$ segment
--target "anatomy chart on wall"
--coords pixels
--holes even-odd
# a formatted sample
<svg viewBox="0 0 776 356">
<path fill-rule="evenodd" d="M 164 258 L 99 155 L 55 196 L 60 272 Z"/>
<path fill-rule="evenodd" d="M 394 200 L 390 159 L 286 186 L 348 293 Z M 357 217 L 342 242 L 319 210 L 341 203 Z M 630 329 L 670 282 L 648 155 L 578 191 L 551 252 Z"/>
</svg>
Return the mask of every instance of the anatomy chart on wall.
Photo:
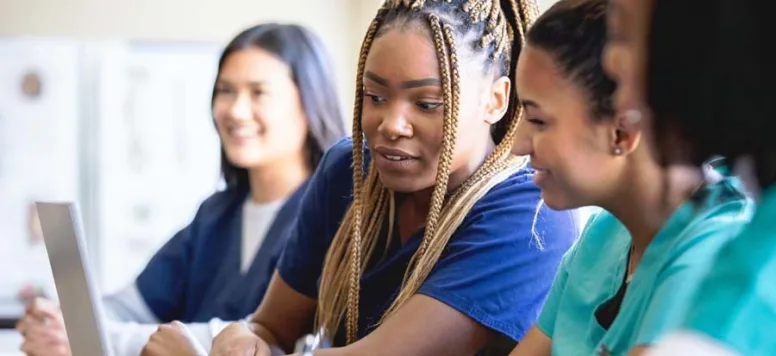
<svg viewBox="0 0 776 356">
<path fill-rule="evenodd" d="M 3 272 L 0 281 L 0 306 L 6 305 L 21 295 L 46 294 L 51 297 L 54 291 L 48 260 L 33 205 L 33 200 L 78 200 L 79 186 L 79 51 L 77 43 L 58 40 L 0 38 L 0 133 L 0 246 L 0 268 Z"/>
<path fill-rule="evenodd" d="M 218 169 L 220 150 L 210 110 L 210 100 L 217 67 L 219 47 L 205 44 L 147 43 L 103 44 L 94 54 L 99 64 L 98 87 L 99 99 L 97 137 L 97 202 L 100 274 L 104 290 L 111 291 L 129 284 L 157 248 L 190 221 L 200 202 L 215 190 L 219 177 Z"/>
</svg>

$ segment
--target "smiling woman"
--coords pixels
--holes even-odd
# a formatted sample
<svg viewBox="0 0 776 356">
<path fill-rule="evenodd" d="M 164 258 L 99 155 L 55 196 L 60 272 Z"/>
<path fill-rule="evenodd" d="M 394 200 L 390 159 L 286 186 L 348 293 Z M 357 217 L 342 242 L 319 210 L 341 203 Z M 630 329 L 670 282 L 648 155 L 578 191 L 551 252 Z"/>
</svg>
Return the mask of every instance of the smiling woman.
<svg viewBox="0 0 776 356">
<path fill-rule="evenodd" d="M 110 323 L 109 334 L 114 355 L 138 355 L 156 328 L 155 324 L 177 320 L 188 323 L 199 343 L 209 346 L 215 333 L 227 324 L 224 320 L 239 320 L 249 314 L 264 296 L 290 229 L 300 210 L 303 193 L 308 185 L 307 180 L 322 158 L 324 150 L 346 134 L 324 48 L 314 34 L 301 26 L 269 23 L 249 28 L 234 38 L 222 52 L 212 98 L 213 120 L 221 140 L 222 174 L 227 186 L 225 190 L 216 192 L 202 204 L 192 222 L 174 236 L 154 255 L 134 282 L 124 290 L 106 297 L 104 302 Z M 28 307 L 28 313 L 18 326 L 25 338 L 23 349 L 27 354 L 53 356 L 70 354 L 69 345 L 59 307 L 52 302 L 38 301 Z"/>
<path fill-rule="evenodd" d="M 292 234 L 266 298 L 255 312 L 250 329 L 235 323 L 216 339 L 213 352 L 256 351 L 261 355 L 291 351 L 297 338 L 310 330 L 310 320 L 332 338 L 334 349 L 316 351 L 316 355 L 471 355 L 490 350 L 502 355 L 521 339 L 538 314 L 559 261 L 577 236 L 574 213 L 539 209 L 539 191 L 532 181 L 533 171 L 524 159 L 509 154 L 518 117 L 514 86 L 514 70 L 524 34 L 537 10 L 531 1 L 452 0 L 448 1 L 386 1 L 367 32 L 359 61 L 353 139 L 339 142 L 327 152 L 307 191 L 301 215 Z"/>
</svg>

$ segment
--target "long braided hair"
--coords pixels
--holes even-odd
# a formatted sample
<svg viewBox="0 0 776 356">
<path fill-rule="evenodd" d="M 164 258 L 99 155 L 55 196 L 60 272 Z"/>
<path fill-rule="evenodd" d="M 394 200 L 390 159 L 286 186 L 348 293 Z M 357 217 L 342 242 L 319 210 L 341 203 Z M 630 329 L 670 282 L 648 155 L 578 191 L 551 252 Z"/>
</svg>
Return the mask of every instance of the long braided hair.
<svg viewBox="0 0 776 356">
<path fill-rule="evenodd" d="M 329 248 L 324 264 L 315 323 L 332 337 L 336 335 L 344 317 L 346 329 L 346 341 L 349 345 L 357 340 L 360 286 L 360 280 L 388 217 L 388 236 L 391 237 L 395 213 L 394 194 L 382 185 L 373 162 L 365 168 L 363 131 L 361 125 L 363 84 L 362 79 L 369 50 L 375 38 L 386 32 L 389 25 L 402 20 L 406 23 L 413 21 L 427 25 L 431 32 L 439 61 L 444 103 L 443 138 L 438 169 L 422 241 L 405 272 L 404 280 L 398 295 L 382 318 L 381 323 L 393 314 L 417 292 L 440 257 L 448 241 L 476 201 L 494 186 L 525 166 L 527 159 L 513 156 L 510 151 L 521 112 L 514 88 L 516 62 L 529 25 L 538 14 L 538 8 L 532 0 L 386 0 L 368 29 L 359 55 L 353 126 L 353 200 Z M 512 84 L 506 116 L 492 127 L 492 136 L 497 146 L 475 173 L 449 195 L 447 186 L 456 139 L 460 101 L 459 49 L 469 45 L 473 53 L 484 53 L 486 69 L 500 76 L 509 76 Z"/>
</svg>

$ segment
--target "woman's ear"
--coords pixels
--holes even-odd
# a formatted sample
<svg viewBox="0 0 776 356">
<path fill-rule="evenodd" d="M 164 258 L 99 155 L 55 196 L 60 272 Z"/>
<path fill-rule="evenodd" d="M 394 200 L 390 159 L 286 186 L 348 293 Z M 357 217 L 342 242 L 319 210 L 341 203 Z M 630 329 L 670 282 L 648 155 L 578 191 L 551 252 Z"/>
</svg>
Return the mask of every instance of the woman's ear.
<svg viewBox="0 0 776 356">
<path fill-rule="evenodd" d="M 487 112 L 485 120 L 488 124 L 493 125 L 501 120 L 507 111 L 509 103 L 509 99 L 511 94 L 511 81 L 507 76 L 502 76 L 492 83 L 487 106 Z"/>
<path fill-rule="evenodd" d="M 613 155 L 627 155 L 633 152 L 638 146 L 643 135 L 642 128 L 642 119 L 643 115 L 639 112 L 631 110 L 615 118 L 615 123 L 612 127 L 610 143 Z"/>
</svg>

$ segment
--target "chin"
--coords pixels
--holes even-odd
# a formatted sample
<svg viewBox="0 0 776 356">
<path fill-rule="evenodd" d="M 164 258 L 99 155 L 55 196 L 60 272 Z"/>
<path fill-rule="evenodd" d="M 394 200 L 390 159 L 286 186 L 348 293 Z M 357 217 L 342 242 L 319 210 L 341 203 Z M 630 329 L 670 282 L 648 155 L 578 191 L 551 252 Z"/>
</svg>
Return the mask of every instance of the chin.
<svg viewBox="0 0 776 356">
<path fill-rule="evenodd" d="M 379 178 L 383 186 L 392 191 L 398 193 L 412 193 L 424 190 L 429 188 L 429 184 L 423 184 L 423 181 L 412 177 L 403 176 L 399 176 L 395 177 L 390 175 L 386 176 L 380 174 Z"/>
<path fill-rule="evenodd" d="M 263 161 L 260 156 L 254 155 L 228 155 L 227 157 L 230 163 L 235 166 L 241 168 L 248 169 L 262 165 Z"/>
<path fill-rule="evenodd" d="M 564 199 L 564 195 L 558 196 L 553 194 L 549 194 L 543 190 L 542 193 L 542 198 L 545 205 L 550 208 L 557 211 L 574 209 L 579 207 L 578 205 L 573 203 L 567 199 Z"/>
</svg>

